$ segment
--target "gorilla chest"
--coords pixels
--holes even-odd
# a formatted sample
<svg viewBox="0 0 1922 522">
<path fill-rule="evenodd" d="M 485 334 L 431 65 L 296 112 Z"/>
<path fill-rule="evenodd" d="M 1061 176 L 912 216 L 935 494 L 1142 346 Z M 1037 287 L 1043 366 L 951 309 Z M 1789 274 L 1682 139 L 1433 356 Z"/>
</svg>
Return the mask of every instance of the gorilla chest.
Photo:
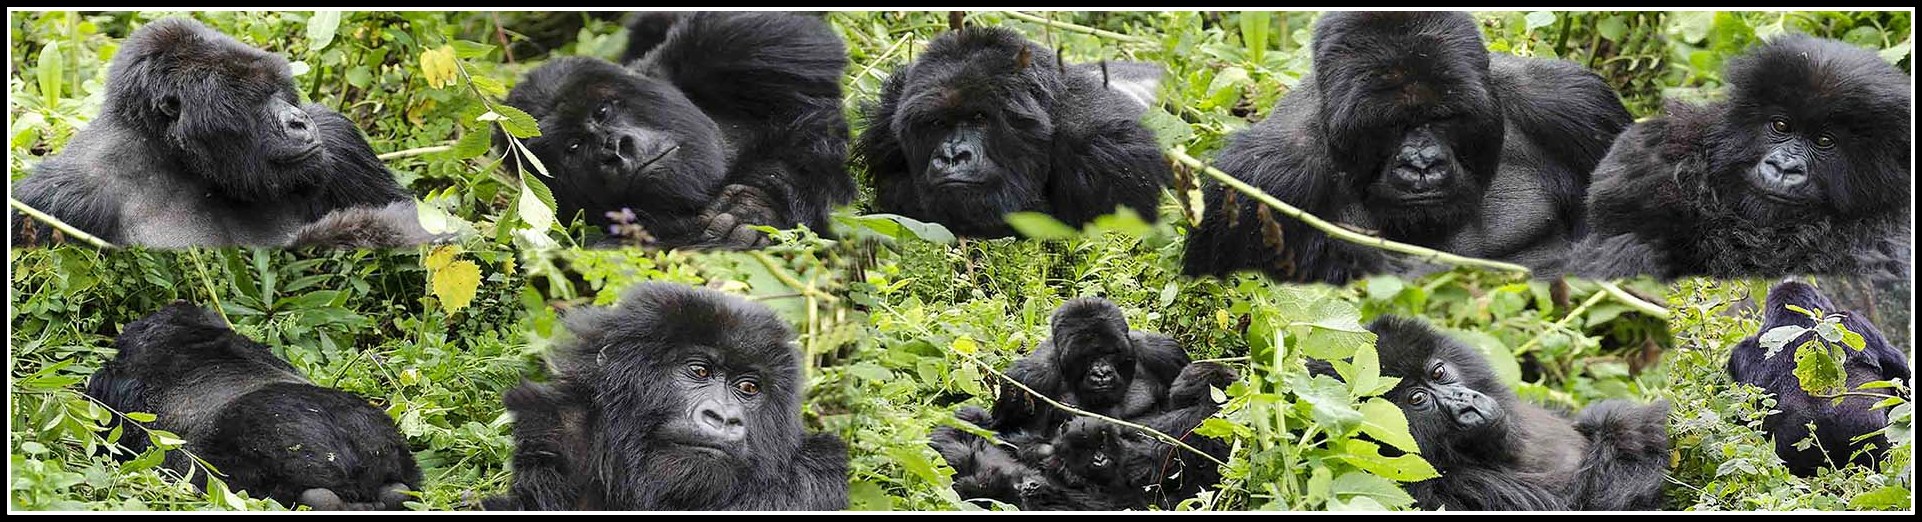
<svg viewBox="0 0 1922 522">
<path fill-rule="evenodd" d="M 134 194 L 121 205 L 121 237 L 111 239 L 118 243 L 159 248 L 178 248 L 218 245 L 279 245 L 285 243 L 293 232 L 305 222 L 302 209 L 251 204 L 232 200 L 198 186 L 198 185 L 153 186 Z"/>
</svg>

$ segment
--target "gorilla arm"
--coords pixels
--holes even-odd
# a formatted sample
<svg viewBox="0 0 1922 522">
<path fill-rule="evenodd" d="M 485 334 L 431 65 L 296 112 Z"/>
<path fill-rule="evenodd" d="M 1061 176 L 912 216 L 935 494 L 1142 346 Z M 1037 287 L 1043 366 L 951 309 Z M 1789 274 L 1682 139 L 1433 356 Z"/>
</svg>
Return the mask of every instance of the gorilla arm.
<svg viewBox="0 0 1922 522">
<path fill-rule="evenodd" d="M 1707 161 L 1694 152 L 1694 140 L 1686 130 L 1687 114 L 1678 114 L 1637 124 L 1619 136 L 1607 156 L 1597 165 L 1589 191 L 1586 223 L 1591 227 L 1589 236 L 1570 251 L 1566 270 L 1569 274 L 1598 279 L 1614 279 L 1647 274 L 1662 278 L 1674 278 L 1687 260 L 1674 258 L 1663 245 L 1686 243 L 1693 234 L 1689 229 L 1702 225 L 1686 210 L 1692 207 L 1678 182 L 1685 173 L 1706 171 Z"/>
<path fill-rule="evenodd" d="M 1028 428 L 1053 407 L 1016 386 L 1004 383 L 1001 387 L 993 406 L 991 420 L 984 428 L 1003 432 Z M 1068 384 L 1064 382 L 1060 370 L 1053 365 L 1053 352 L 1056 348 L 1051 339 L 1044 342 L 1032 353 L 1016 362 L 1004 373 L 1010 378 L 1041 394 L 1057 398 L 1070 391 Z"/>
<path fill-rule="evenodd" d="M 514 415 L 515 454 L 513 460 L 513 483 L 510 495 L 488 498 L 483 505 L 489 510 L 573 510 L 587 503 L 582 492 L 598 492 L 599 488 L 583 487 L 580 477 L 592 477 L 592 463 L 578 460 L 591 454 L 586 423 L 588 411 L 582 400 L 554 385 L 524 383 L 504 396 L 505 405 Z"/>
<path fill-rule="evenodd" d="M 796 489 L 788 498 L 797 499 L 803 503 L 793 508 L 817 511 L 835 511 L 848 509 L 847 482 L 848 451 L 844 442 L 835 435 L 818 433 L 806 436 L 794 463 L 798 472 L 791 482 Z M 786 477 L 768 477 L 776 480 L 787 481 Z"/>
</svg>

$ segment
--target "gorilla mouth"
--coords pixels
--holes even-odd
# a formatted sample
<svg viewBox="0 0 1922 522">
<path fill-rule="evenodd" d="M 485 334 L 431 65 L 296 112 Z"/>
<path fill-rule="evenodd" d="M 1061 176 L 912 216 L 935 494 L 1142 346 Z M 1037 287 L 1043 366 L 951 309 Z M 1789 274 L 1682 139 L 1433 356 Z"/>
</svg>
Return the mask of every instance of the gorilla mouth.
<svg viewBox="0 0 1922 522">
<path fill-rule="evenodd" d="M 1766 200 L 1777 204 L 1789 206 L 1803 206 L 1806 201 L 1794 197 L 1765 190 L 1758 190 L 1758 195 Z"/>
<path fill-rule="evenodd" d="M 1449 198 L 1447 193 L 1443 192 L 1427 192 L 1429 193 L 1406 194 L 1400 198 L 1400 203 L 1406 206 L 1439 206 L 1447 203 Z"/>
<path fill-rule="evenodd" d="M 962 189 L 973 189 L 983 187 L 989 184 L 984 180 L 966 180 L 947 178 L 936 180 L 932 187 L 939 188 Z"/>
<path fill-rule="evenodd" d="M 321 143 L 315 143 L 299 151 L 273 158 L 273 161 L 281 163 L 291 163 L 302 162 L 313 158 L 319 155 L 323 149 Z"/>
</svg>

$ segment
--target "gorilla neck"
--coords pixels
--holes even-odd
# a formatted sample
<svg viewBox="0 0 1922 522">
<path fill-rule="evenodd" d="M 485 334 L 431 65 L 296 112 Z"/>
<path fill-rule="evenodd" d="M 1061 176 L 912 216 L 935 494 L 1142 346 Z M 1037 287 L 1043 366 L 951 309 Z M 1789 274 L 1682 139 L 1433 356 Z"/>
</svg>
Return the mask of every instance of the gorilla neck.
<svg viewBox="0 0 1922 522">
<path fill-rule="evenodd" d="M 737 487 L 746 468 L 731 459 L 722 459 L 702 451 L 650 442 L 642 451 L 621 453 L 622 457 L 603 465 L 612 467 L 604 470 L 604 476 L 618 477 L 610 487 L 610 507 L 617 509 L 662 510 L 706 510 L 719 506 L 738 505 L 739 499 L 734 497 L 750 488 Z"/>
</svg>

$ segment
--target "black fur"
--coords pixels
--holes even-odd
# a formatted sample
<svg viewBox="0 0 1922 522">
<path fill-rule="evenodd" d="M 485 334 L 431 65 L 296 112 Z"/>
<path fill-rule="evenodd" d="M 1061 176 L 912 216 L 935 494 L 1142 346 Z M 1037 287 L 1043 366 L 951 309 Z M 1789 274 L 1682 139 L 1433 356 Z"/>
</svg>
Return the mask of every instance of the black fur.
<svg viewBox="0 0 1922 522">
<path fill-rule="evenodd" d="M 218 468 L 230 488 L 291 506 L 297 503 L 324 510 L 400 509 L 423 478 L 408 447 L 392 420 L 381 410 L 354 394 L 317 386 L 265 347 L 232 331 L 209 311 L 179 301 L 126 326 L 116 341 L 117 355 L 88 380 L 87 394 L 119 412 L 148 412 L 157 416 L 148 426 L 172 432 L 187 441 L 184 448 Z M 114 419 L 124 431 L 119 444 L 130 452 L 118 455 L 123 461 L 149 448 L 148 434 L 140 427 Z M 167 452 L 164 465 L 184 474 L 197 466 L 181 451 Z M 196 486 L 205 488 L 206 472 L 198 470 L 191 475 Z"/>
<path fill-rule="evenodd" d="M 1693 275 L 1734 278 L 1803 275 L 1848 275 L 1883 280 L 1908 280 L 1913 246 L 1910 218 L 1910 79 L 1872 52 L 1838 41 L 1789 34 L 1775 39 L 1728 64 L 1729 101 L 1702 106 L 1671 104 L 1667 115 L 1639 123 L 1621 136 L 1597 170 L 1587 209 L 1594 234 L 1570 254 L 1571 272 L 1585 277 L 1612 278 L 1648 274 L 1665 279 Z M 1770 194 L 1756 175 L 1768 155 L 1790 144 L 1807 158 L 1808 182 L 1788 202 Z M 1818 150 L 1812 146 L 1819 134 L 1835 138 L 1832 148 Z M 1790 127 L 1787 133 L 1771 128 L 1777 117 Z"/>
<path fill-rule="evenodd" d="M 290 244 L 297 230 L 334 211 L 354 207 L 379 207 L 409 199 L 352 123 L 330 109 L 310 104 L 301 107 L 285 58 L 250 47 L 190 19 L 171 18 L 150 22 L 125 40 L 111 63 L 102 111 L 56 155 L 45 160 L 14 189 L 20 201 L 113 244 L 171 248 L 232 245 L 275 246 Z M 11 216 L 15 247 L 56 242 L 56 230 L 15 213 Z"/>
<path fill-rule="evenodd" d="M 1067 404 L 1090 412 L 1124 419 L 1165 410 L 1170 385 L 1190 362 L 1185 352 L 1171 339 L 1158 333 L 1130 330 L 1119 308 L 1103 298 L 1076 298 L 1065 303 L 1052 315 L 1052 336 L 1005 371 L 1009 377 L 1038 392 Z M 1037 400 L 1019 388 L 1003 384 L 993 409 L 992 430 L 1049 433 L 1066 420 L 1065 413 Z M 1115 380 L 1107 387 L 1091 387 L 1086 377 L 1095 363 L 1110 365 L 1116 372 Z"/>
<path fill-rule="evenodd" d="M 1659 508 L 1669 452 L 1666 424 L 1667 403 L 1640 405 L 1616 399 L 1586 407 L 1573 422 L 1543 408 L 1520 400 L 1496 375 L 1479 352 L 1414 319 L 1384 315 L 1367 327 L 1378 336 L 1382 375 L 1402 378 L 1398 385 L 1383 396 L 1402 409 L 1423 457 L 1443 476 L 1408 485 L 1408 491 L 1424 509 L 1473 510 L 1651 510 Z M 1332 375 L 1331 366 L 1317 362 L 1315 371 Z"/>
<path fill-rule="evenodd" d="M 1463 13 L 1340 12 L 1324 15 L 1315 30 L 1313 75 L 1284 96 L 1265 120 L 1231 137 L 1214 166 L 1284 201 L 1325 219 L 1377 233 L 1384 238 L 1460 254 L 1546 268 L 1558 264 L 1571 242 L 1584 234 L 1582 205 L 1589 174 L 1614 138 L 1632 120 L 1616 96 L 1597 75 L 1569 62 L 1521 58 L 1487 52 L 1473 16 Z M 1188 239 L 1183 271 L 1191 275 L 1224 275 L 1243 270 L 1259 270 L 1284 281 L 1343 283 L 1353 278 L 1391 270 L 1396 262 L 1377 249 L 1339 241 L 1219 184 L 1206 190 L 1204 218 Z M 1432 168 L 1447 172 L 1435 188 L 1411 189 L 1396 185 L 1405 146 L 1437 154 Z"/>
<path fill-rule="evenodd" d="M 693 13 L 638 17 L 631 31 L 639 40 L 630 51 L 644 51 L 624 67 L 594 58 L 572 57 L 553 60 L 532 72 L 510 93 L 507 102 L 540 120 L 542 135 L 525 142 L 554 176 L 550 181 L 563 221 L 579 216 L 599 228 L 618 223 L 610 214 L 627 209 L 660 247 L 745 247 L 763 244 L 765 236 L 747 226 L 806 227 L 825 234 L 831 207 L 852 201 L 856 191 L 845 166 L 848 131 L 841 107 L 841 79 L 848 60 L 842 43 L 825 22 L 815 17 L 763 12 L 759 13 Z M 506 148 L 505 136 L 496 134 L 496 145 Z"/>
<path fill-rule="evenodd" d="M 568 331 L 574 336 L 554 358 L 554 383 L 527 384 L 506 394 L 506 404 L 515 417 L 514 483 L 511 494 L 487 500 L 489 510 L 838 510 L 847 508 L 847 448 L 833 435 L 804 433 L 800 416 L 804 383 L 792 330 L 767 307 L 712 290 L 666 283 L 644 283 L 627 290 L 616 307 L 583 309 L 567 315 Z M 706 436 L 704 429 L 735 432 L 734 439 Z M 758 383 L 756 393 L 735 392 L 744 380 Z M 706 411 L 719 411 L 709 428 L 701 428 Z M 697 365 L 710 373 L 703 378 L 692 371 Z"/>
<path fill-rule="evenodd" d="M 875 186 L 877 210 L 942 224 L 961 236 L 1000 237 L 1015 233 L 1003 216 L 1018 211 L 1042 211 L 1070 225 L 1079 225 L 1124 206 L 1146 220 L 1155 220 L 1162 187 L 1171 183 L 1172 173 L 1151 132 L 1137 121 L 1152 102 L 1160 71 L 1153 65 L 1121 62 L 1059 66 L 1054 52 L 1006 28 L 969 28 L 937 36 L 914 62 L 891 74 L 878 101 L 867 109 L 868 125 L 857 146 Z M 930 163 L 936 149 L 968 128 L 973 163 L 981 166 L 971 184 L 945 185 Z"/>
<path fill-rule="evenodd" d="M 1817 323 L 1806 315 L 1786 308 L 1789 304 L 1825 314 L 1841 314 L 1843 327 L 1864 337 L 1865 350 L 1850 353 L 1844 368 L 1850 389 L 1867 382 L 1894 379 L 1912 380 L 1907 355 L 1887 342 L 1878 329 L 1853 311 L 1842 310 L 1815 289 L 1804 283 L 1790 281 L 1778 284 L 1768 294 L 1762 324 L 1755 335 L 1741 341 L 1732 351 L 1727 369 L 1735 381 L 1756 386 L 1775 396 L 1777 413 L 1766 419 L 1763 426 L 1775 441 L 1776 452 L 1794 474 L 1811 477 L 1820 468 L 1851 464 L 1874 468 L 1883 460 L 1890 444 L 1881 434 L 1859 440 L 1855 439 L 1887 427 L 1887 410 L 1870 409 L 1878 400 L 1865 397 L 1849 397 L 1838 403 L 1809 395 L 1795 375 L 1795 348 L 1814 339 L 1816 334 L 1810 331 L 1790 341 L 1772 358 L 1765 358 L 1766 349 L 1759 344 L 1760 336 L 1772 329 L 1790 325 L 1811 328 Z M 1795 446 L 1813 435 L 1819 444 L 1804 450 Z M 1815 425 L 1813 434 L 1806 426 Z"/>
</svg>

